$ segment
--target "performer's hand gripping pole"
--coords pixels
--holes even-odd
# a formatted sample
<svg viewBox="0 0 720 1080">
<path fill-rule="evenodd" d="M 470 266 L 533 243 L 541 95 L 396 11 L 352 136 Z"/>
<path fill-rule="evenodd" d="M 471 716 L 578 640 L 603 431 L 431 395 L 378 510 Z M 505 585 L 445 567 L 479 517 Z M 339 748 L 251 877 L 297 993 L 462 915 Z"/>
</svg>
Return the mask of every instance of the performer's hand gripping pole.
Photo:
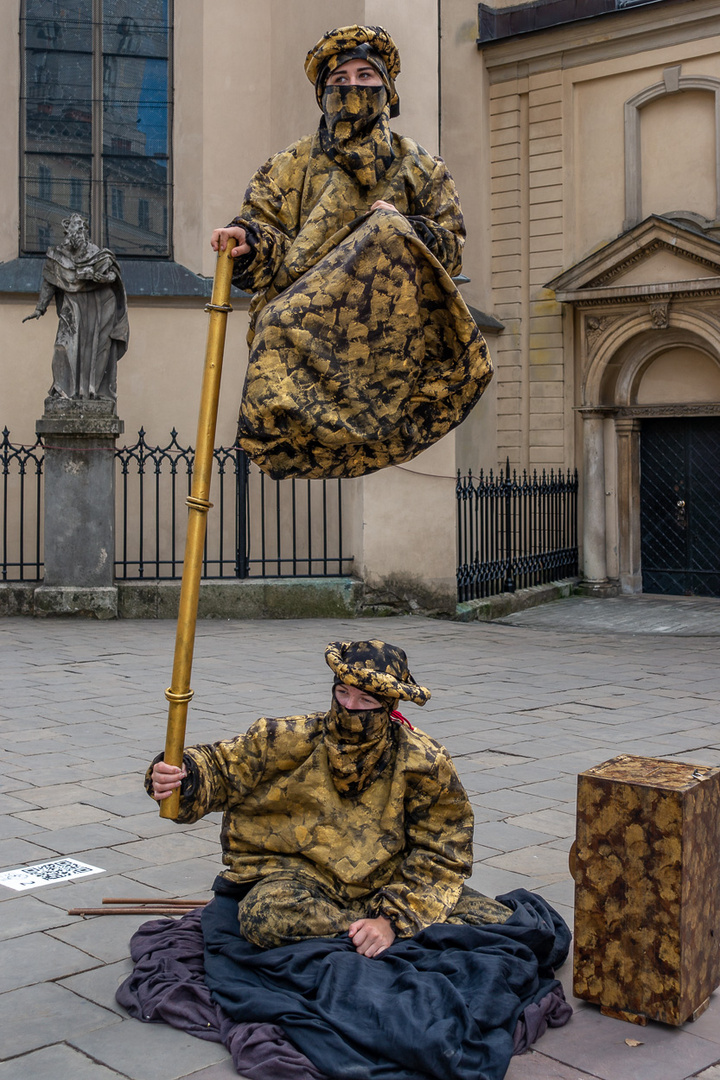
<svg viewBox="0 0 720 1080">
<path fill-rule="evenodd" d="M 190 683 L 206 528 L 207 514 L 212 505 L 209 501 L 218 406 L 227 318 L 233 265 L 230 253 L 233 244 L 229 240 L 226 250 L 218 252 L 211 302 L 205 308 L 210 313 L 191 492 L 188 498 L 188 523 L 171 686 L 164 692 L 169 704 L 164 760 L 170 765 L 182 766 L 188 705 L 193 695 Z M 179 811 L 180 796 L 178 789 L 160 803 L 160 817 L 175 818 Z"/>
</svg>

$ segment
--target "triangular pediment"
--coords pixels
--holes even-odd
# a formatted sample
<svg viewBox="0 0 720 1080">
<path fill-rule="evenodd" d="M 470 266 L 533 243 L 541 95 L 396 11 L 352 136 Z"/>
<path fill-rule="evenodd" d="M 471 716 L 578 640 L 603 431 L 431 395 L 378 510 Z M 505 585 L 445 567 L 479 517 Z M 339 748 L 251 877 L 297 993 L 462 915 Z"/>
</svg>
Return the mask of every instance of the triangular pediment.
<svg viewBox="0 0 720 1080">
<path fill-rule="evenodd" d="M 671 219 L 653 215 L 602 247 L 549 282 L 546 287 L 554 290 L 558 300 L 573 302 L 628 299 L 636 297 L 656 297 L 678 293 L 701 293 L 720 288 L 720 242 L 713 237 Z"/>
</svg>

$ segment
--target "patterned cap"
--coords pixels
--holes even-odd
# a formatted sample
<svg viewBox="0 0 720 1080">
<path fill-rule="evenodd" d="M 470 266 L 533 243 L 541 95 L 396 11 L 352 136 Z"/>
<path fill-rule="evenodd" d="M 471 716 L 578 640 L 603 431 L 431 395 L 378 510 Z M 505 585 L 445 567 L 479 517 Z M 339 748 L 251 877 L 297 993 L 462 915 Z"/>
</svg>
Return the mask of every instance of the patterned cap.
<svg viewBox="0 0 720 1080">
<path fill-rule="evenodd" d="M 360 689 L 377 697 L 395 700 L 401 699 L 423 706 L 432 695 L 429 690 L 416 684 L 409 671 L 405 651 L 393 645 L 372 639 L 367 641 L 343 642 L 331 642 L 325 652 L 325 659 L 340 682 Z"/>
<path fill-rule="evenodd" d="M 308 78 L 315 87 L 318 103 L 322 105 L 322 95 L 326 79 L 334 69 L 352 58 L 365 58 L 372 64 L 374 56 L 380 59 L 381 65 L 375 64 L 387 85 L 392 116 L 397 116 L 399 111 L 399 99 L 393 82 L 401 70 L 399 53 L 389 33 L 383 27 L 352 25 L 328 31 L 308 53 L 305 62 L 305 71 Z"/>
</svg>

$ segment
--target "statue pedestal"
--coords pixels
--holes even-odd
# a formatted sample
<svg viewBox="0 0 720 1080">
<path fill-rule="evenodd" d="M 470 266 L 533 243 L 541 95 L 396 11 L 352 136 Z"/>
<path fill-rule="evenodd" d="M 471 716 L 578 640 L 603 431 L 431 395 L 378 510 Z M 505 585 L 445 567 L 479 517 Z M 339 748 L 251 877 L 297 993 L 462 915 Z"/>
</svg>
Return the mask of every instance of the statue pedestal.
<svg viewBox="0 0 720 1080">
<path fill-rule="evenodd" d="M 117 617 L 117 589 L 114 583 L 115 544 L 115 443 L 125 424 L 116 415 L 114 402 L 108 399 L 86 400 L 46 398 L 44 416 L 35 425 L 45 444 L 44 527 L 44 583 L 35 591 L 35 610 L 38 615 L 85 614 L 105 618 Z"/>
</svg>

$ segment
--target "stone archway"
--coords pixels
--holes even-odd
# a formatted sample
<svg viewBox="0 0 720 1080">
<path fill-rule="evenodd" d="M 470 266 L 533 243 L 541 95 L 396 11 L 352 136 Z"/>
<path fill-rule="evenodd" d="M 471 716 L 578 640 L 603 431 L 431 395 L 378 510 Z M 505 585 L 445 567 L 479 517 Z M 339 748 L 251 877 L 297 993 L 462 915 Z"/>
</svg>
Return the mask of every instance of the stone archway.
<svg viewBox="0 0 720 1080">
<path fill-rule="evenodd" d="M 577 410 L 582 422 L 582 565 L 587 590 L 599 594 L 619 589 L 630 593 L 642 591 L 639 500 L 641 427 L 644 418 L 720 416 L 720 243 L 714 236 L 679 221 L 653 215 L 549 283 L 559 301 L 572 307 L 575 332 L 575 380 L 579 390 Z M 682 379 L 677 365 L 693 366 L 692 377 Z"/>
<path fill-rule="evenodd" d="M 600 394 L 602 403 L 596 411 L 604 427 L 611 423 L 609 460 L 603 469 L 605 576 L 615 578 L 624 594 L 642 592 L 641 471 L 640 467 L 643 426 L 646 421 L 675 418 L 691 419 L 720 415 L 720 342 L 716 341 L 718 327 L 708 340 L 697 333 L 697 322 L 689 312 L 680 312 L 675 322 L 686 324 L 685 328 L 669 326 L 667 335 L 642 332 L 627 340 L 619 351 L 608 358 Z M 597 504 L 588 506 L 589 518 L 598 517 Z"/>
</svg>

